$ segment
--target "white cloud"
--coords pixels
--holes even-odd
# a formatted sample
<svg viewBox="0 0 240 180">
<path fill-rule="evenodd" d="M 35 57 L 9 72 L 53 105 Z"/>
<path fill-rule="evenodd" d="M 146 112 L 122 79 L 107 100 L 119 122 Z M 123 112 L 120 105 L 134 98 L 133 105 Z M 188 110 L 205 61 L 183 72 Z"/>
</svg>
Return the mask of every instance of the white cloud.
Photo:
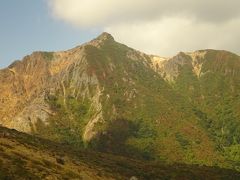
<svg viewBox="0 0 240 180">
<path fill-rule="evenodd" d="M 164 18 L 158 21 L 137 23 L 135 24 L 122 24 L 106 27 L 106 31 L 111 33 L 117 40 L 126 44 L 130 46 L 149 53 L 158 54 L 164 56 L 171 56 L 175 54 L 180 51 L 194 51 L 194 50 L 210 48 L 215 49 L 221 49 L 230 50 L 234 52 L 239 53 L 240 41 L 239 42 L 240 36 L 239 30 L 240 24 L 240 19 L 236 19 L 225 23 L 217 24 L 207 23 L 205 22 L 201 23 L 197 22 L 193 19 L 185 18 L 173 17 L 168 18 Z"/>
<path fill-rule="evenodd" d="M 240 52 L 239 34 L 238 30 L 240 27 L 240 13 L 239 9 L 240 5 L 240 0 L 180 0 L 123 0 L 119 1 L 115 0 L 49 0 L 50 7 L 55 17 L 69 23 L 81 28 L 97 28 L 105 30 L 113 34 L 116 39 L 128 45 L 150 53 L 160 54 L 165 56 L 176 54 L 177 51 L 188 51 L 197 49 L 212 48 L 231 50 L 235 52 Z"/>
</svg>

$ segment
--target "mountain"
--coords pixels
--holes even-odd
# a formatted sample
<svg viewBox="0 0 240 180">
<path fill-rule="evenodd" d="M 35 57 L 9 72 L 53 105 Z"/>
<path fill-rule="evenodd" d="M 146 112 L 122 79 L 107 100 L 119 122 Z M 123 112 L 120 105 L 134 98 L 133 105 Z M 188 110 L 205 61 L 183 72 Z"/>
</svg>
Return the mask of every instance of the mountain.
<svg viewBox="0 0 240 180">
<path fill-rule="evenodd" d="M 182 52 L 171 58 L 165 58 L 140 52 L 115 41 L 109 33 L 104 33 L 95 39 L 78 47 L 66 51 L 56 52 L 36 52 L 26 57 L 21 61 L 16 61 L 7 68 L 0 70 L 0 125 L 11 128 L 57 142 L 80 148 L 93 149 L 101 152 L 117 154 L 135 158 L 159 161 L 216 166 L 239 169 L 240 153 L 240 109 L 240 82 L 240 57 L 227 51 L 207 50 L 202 50 L 191 53 Z"/>
<path fill-rule="evenodd" d="M 96 180 L 101 179 L 163 179 L 192 179 L 192 177 L 196 177 L 196 179 L 203 179 L 207 177 L 210 179 L 236 179 L 240 178 L 240 173 L 232 170 L 222 169 L 215 167 L 182 165 L 182 164 L 167 165 L 160 163 L 154 163 L 126 158 L 119 156 L 83 150 L 74 150 L 72 147 L 56 143 L 13 130 L 10 130 L 6 128 L 0 127 L 0 179 L 32 179 L 36 180 L 41 179 L 92 179 Z"/>
<path fill-rule="evenodd" d="M 199 118 L 201 126 L 207 131 L 209 135 L 215 142 L 217 150 L 224 153 L 224 156 L 228 158 L 229 160 L 239 162 L 240 148 L 239 144 L 240 142 L 239 135 L 240 131 L 240 109 L 239 111 L 240 103 L 240 57 L 237 55 L 227 51 L 207 50 L 203 50 L 190 53 L 180 53 L 174 57 L 164 61 L 161 61 L 154 65 L 156 71 L 178 92 L 179 92 L 188 99 L 192 105 L 192 109 L 195 115 Z"/>
</svg>

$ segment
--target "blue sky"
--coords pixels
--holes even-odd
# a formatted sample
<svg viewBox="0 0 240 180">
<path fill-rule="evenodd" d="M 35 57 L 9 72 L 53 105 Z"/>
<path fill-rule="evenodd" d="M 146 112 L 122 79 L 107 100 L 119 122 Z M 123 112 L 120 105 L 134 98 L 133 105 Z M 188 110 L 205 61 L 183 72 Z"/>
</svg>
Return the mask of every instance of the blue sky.
<svg viewBox="0 0 240 180">
<path fill-rule="evenodd" d="M 81 30 L 81 28 L 76 28 L 61 21 L 57 20 L 53 18 L 45 0 L 0 0 L 0 68 L 6 67 L 13 61 L 18 59 L 22 59 L 25 55 L 30 54 L 34 51 L 41 50 L 48 51 L 65 50 L 76 46 L 91 39 L 101 33 L 96 30 Z"/>
</svg>

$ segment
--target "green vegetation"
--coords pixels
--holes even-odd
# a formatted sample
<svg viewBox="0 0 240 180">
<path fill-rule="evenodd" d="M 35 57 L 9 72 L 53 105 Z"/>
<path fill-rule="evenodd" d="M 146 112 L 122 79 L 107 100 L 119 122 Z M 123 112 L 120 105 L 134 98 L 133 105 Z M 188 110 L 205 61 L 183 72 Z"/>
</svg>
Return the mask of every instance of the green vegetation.
<svg viewBox="0 0 240 180">
<path fill-rule="evenodd" d="M 51 61 L 52 60 L 54 56 L 53 57 L 54 53 L 52 52 L 44 52 L 43 54 L 43 58 L 48 61 Z"/>
<path fill-rule="evenodd" d="M 190 144 L 188 140 L 184 138 L 181 134 L 177 133 L 175 135 L 176 139 L 179 143 L 184 149 L 187 149 Z"/>
<path fill-rule="evenodd" d="M 37 133 L 46 138 L 60 142 L 72 145 L 76 147 L 83 147 L 84 143 L 82 139 L 83 130 L 87 123 L 93 112 L 90 107 L 88 100 L 82 101 L 78 100 L 71 96 L 69 96 L 65 99 L 62 97 L 56 98 L 58 97 L 51 95 L 53 96 L 49 96 L 47 100 L 52 109 L 56 113 L 50 117 L 49 121 L 49 125 L 45 125 L 39 120 L 37 127 Z"/>
<path fill-rule="evenodd" d="M 201 60 L 203 63 L 201 71 L 201 75 L 198 79 L 192 72 L 192 66 L 185 66 L 180 69 L 180 73 L 174 85 L 175 91 L 181 92 L 186 97 L 190 99 L 194 108 L 192 109 L 194 113 L 199 119 L 199 124 L 205 129 L 209 136 L 215 144 L 215 147 L 218 152 L 223 155 L 226 161 L 230 160 L 235 168 L 239 169 L 239 161 L 238 157 L 240 140 L 240 113 L 239 108 L 240 103 L 239 98 L 240 88 L 239 84 L 240 80 L 238 73 L 240 68 L 240 60 L 239 56 L 223 51 L 208 50 L 205 58 Z"/>
<path fill-rule="evenodd" d="M 103 179 L 129 179 L 134 176 L 140 179 L 192 179 L 193 176 L 196 179 L 203 179 L 207 177 L 210 179 L 240 179 L 240 174 L 236 171 L 214 167 L 178 164 L 171 165 L 169 164 L 148 162 L 124 157 L 90 151 L 82 150 L 76 150 L 71 146 L 60 144 L 47 140 L 32 136 L 12 130 L 6 128 L 0 127 L 0 179 L 94 179 L 98 180 Z"/>
<path fill-rule="evenodd" d="M 95 73 L 99 79 L 100 83 L 104 90 L 101 100 L 103 107 L 103 114 L 107 124 L 97 138 L 93 140 L 91 146 L 99 150 L 107 152 L 112 152 L 124 155 L 151 160 L 166 160 L 170 162 L 176 162 L 195 163 L 211 165 L 220 163 L 221 155 L 216 154 L 214 145 L 208 136 L 203 136 L 203 130 L 196 131 L 190 127 L 202 128 L 199 124 L 199 118 L 192 109 L 192 103 L 188 96 L 185 92 L 189 90 L 188 82 L 194 85 L 191 91 L 191 97 L 198 97 L 194 90 L 199 88 L 197 77 L 193 76 L 192 70 L 187 66 L 182 69 L 185 73 L 180 75 L 179 79 L 173 88 L 167 83 L 155 72 L 150 67 L 145 64 L 146 60 L 136 52 L 124 45 L 112 41 L 108 41 L 99 48 L 90 45 L 85 47 L 88 61 L 90 68 L 89 74 Z M 126 123 L 124 128 L 118 126 L 115 128 L 115 123 L 121 120 Z M 207 146 L 207 151 L 200 150 Z M 136 60 L 130 59 L 136 56 Z M 144 57 L 150 61 L 149 57 Z"/>
</svg>

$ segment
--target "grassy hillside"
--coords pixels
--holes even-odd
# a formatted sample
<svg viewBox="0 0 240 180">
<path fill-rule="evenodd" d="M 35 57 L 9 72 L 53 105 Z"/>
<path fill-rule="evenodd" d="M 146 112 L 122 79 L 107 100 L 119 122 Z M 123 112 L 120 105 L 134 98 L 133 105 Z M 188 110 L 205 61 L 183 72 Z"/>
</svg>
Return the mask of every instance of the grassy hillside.
<svg viewBox="0 0 240 180">
<path fill-rule="evenodd" d="M 75 150 L 71 147 L 63 144 L 56 143 L 12 130 L 6 128 L 0 127 L 0 179 L 82 179 L 129 179 L 132 177 L 136 177 L 139 179 L 193 179 L 204 179 L 208 176 L 208 179 L 240 179 L 240 174 L 232 170 L 222 169 L 215 167 L 199 166 L 195 166 L 176 164 L 169 165 L 161 163 L 154 163 L 141 161 L 118 156 L 90 151 L 85 151 Z"/>
<path fill-rule="evenodd" d="M 240 68 L 240 58 L 239 56 L 226 51 L 206 50 L 197 52 L 195 57 L 182 53 L 175 57 L 175 59 L 183 58 L 188 60 L 188 63 L 179 66 L 179 74 L 172 85 L 175 90 L 188 99 L 196 116 L 199 118 L 199 122 L 208 134 L 209 137 L 215 142 L 217 151 L 222 154 L 227 161 L 232 161 L 238 169 L 239 167 L 239 157 L 240 151 L 239 147 L 240 139 L 240 113 L 239 109 L 240 105 L 240 80 L 239 76 Z M 199 75 L 193 70 L 197 67 L 200 67 Z M 204 52 L 204 56 L 199 55 Z M 174 61 L 174 58 L 168 62 Z"/>
</svg>

